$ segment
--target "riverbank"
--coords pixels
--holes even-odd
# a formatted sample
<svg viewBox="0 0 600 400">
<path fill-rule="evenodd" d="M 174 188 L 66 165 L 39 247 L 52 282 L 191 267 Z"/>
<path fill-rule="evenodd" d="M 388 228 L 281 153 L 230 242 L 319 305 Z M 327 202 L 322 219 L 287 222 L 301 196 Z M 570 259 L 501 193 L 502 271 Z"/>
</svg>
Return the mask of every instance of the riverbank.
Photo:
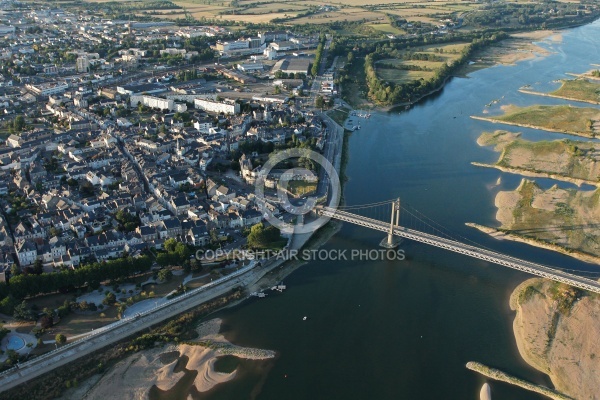
<svg viewBox="0 0 600 400">
<path fill-rule="evenodd" d="M 536 369 L 549 375 L 556 389 L 561 392 L 576 399 L 598 399 L 598 387 L 600 387 L 600 321 L 597 317 L 600 313 L 600 300 L 597 295 L 587 293 L 559 283 L 537 278 L 533 278 L 524 282 L 513 291 L 510 298 L 511 309 L 516 312 L 513 327 L 518 349 L 524 360 Z"/>
<path fill-rule="evenodd" d="M 476 229 L 493 237 L 499 240 L 508 240 L 527 244 L 536 247 L 557 252 L 588 263 L 600 264 L 600 257 L 598 257 L 571 249 L 569 249 L 533 238 L 520 235 L 504 230 L 486 226 L 471 222 L 467 222 L 465 225 Z"/>
<path fill-rule="evenodd" d="M 182 381 L 185 377 L 192 378 L 191 383 L 199 393 L 207 392 L 217 385 L 236 379 L 237 368 L 230 372 L 218 372 L 214 366 L 219 357 L 230 356 L 248 360 L 268 360 L 276 357 L 276 353 L 270 350 L 247 348 L 234 345 L 229 342 L 220 334 L 221 320 L 213 319 L 199 325 L 196 330 L 199 336 L 196 340 L 180 344 L 170 344 L 160 347 L 142 351 L 125 358 L 103 375 L 91 377 L 92 385 L 83 382 L 80 389 L 73 389 L 62 395 L 61 400 L 99 399 L 109 399 L 120 400 L 125 398 L 138 399 L 148 399 L 152 391 L 157 390 L 168 396 Z M 115 386 L 120 391 L 114 391 Z"/>
<path fill-rule="evenodd" d="M 555 98 L 566 100 L 573 101 L 583 102 L 593 104 L 600 105 L 600 102 L 587 99 L 584 99 L 571 97 L 549 93 L 538 92 L 525 89 L 519 89 L 518 91 L 522 93 L 532 95 L 544 97 Z"/>
<path fill-rule="evenodd" d="M 548 178 L 556 180 L 565 182 L 572 183 L 580 187 L 585 184 L 589 185 L 598 186 L 600 187 L 600 182 L 582 179 L 573 178 L 568 176 L 554 174 L 550 173 L 536 172 L 524 169 L 518 168 L 501 166 L 496 164 L 490 164 L 475 162 L 470 163 L 475 166 L 496 169 L 505 172 L 519 175 L 527 177 L 538 178 Z"/>
<path fill-rule="evenodd" d="M 558 31 L 552 30 L 539 31 L 525 32 L 512 34 L 509 38 L 493 44 L 486 48 L 475 53 L 472 58 L 474 61 L 469 62 L 459 68 L 457 72 L 446 77 L 442 83 L 435 88 L 411 101 L 399 103 L 387 106 L 377 106 L 367 99 L 364 100 L 370 103 L 372 109 L 384 112 L 390 112 L 396 109 L 407 109 L 430 96 L 440 92 L 452 78 L 459 77 L 464 77 L 470 73 L 481 69 L 488 68 L 498 65 L 515 65 L 519 62 L 540 57 L 545 57 L 551 54 L 551 52 L 533 42 L 545 39 L 555 43 L 562 41 L 562 36 Z"/>
<path fill-rule="evenodd" d="M 158 344 L 179 340 L 191 339 L 189 328 L 191 324 L 195 324 L 197 320 L 239 299 L 243 294 L 239 291 L 234 291 L 207 302 L 156 326 L 148 329 L 141 335 L 135 334 L 125 337 L 111 346 L 102 348 L 94 352 L 70 362 L 68 368 L 57 366 L 50 372 L 29 380 L 26 384 L 19 385 L 11 389 L 0 392 L 0 400 L 24 399 L 49 400 L 59 397 L 66 389 L 93 376 L 108 370 L 116 363 L 131 354 L 141 350 L 151 348 Z"/>
<path fill-rule="evenodd" d="M 542 141 L 529 141 L 521 139 L 519 133 L 515 133 L 500 130 L 493 132 L 483 132 L 476 141 L 481 146 L 494 146 L 494 151 L 501 153 L 495 164 L 472 162 L 472 165 L 497 169 L 506 172 L 532 177 L 541 177 L 554 179 L 579 185 L 587 184 L 595 186 L 600 186 L 600 159 L 597 155 L 600 150 L 600 145 L 596 142 L 566 140 Z"/>
<path fill-rule="evenodd" d="M 551 132 L 555 132 L 588 138 L 593 137 L 593 133 L 591 132 L 588 133 L 579 131 L 575 131 L 568 129 L 564 129 L 556 128 L 549 126 L 544 126 L 536 125 L 528 123 L 512 121 L 508 121 L 503 119 L 491 117 L 485 117 L 473 115 L 469 117 L 476 120 L 486 121 L 489 122 L 509 125 L 528 128 L 541 130 Z"/>
<path fill-rule="evenodd" d="M 502 224 L 499 228 L 485 228 L 486 233 L 500 236 L 500 232 L 506 235 L 507 239 L 523 242 L 562 253 L 587 262 L 600 263 L 600 249 L 596 244 L 600 237 L 597 227 L 600 222 L 600 210 L 598 206 L 600 199 L 600 188 L 593 191 L 583 191 L 572 189 L 563 189 L 555 185 L 545 190 L 541 188 L 536 182 L 526 179 L 522 179 L 520 184 L 515 190 L 498 192 L 495 199 L 495 205 L 497 207 L 496 220 Z"/>
</svg>

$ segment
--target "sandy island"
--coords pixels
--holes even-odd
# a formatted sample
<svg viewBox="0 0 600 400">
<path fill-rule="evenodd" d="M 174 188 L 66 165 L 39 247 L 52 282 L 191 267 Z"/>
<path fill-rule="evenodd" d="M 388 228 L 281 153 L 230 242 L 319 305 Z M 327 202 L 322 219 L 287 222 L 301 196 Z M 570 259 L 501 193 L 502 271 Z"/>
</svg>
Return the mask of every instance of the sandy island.
<svg viewBox="0 0 600 400">
<path fill-rule="evenodd" d="M 499 130 L 494 132 L 485 132 L 478 138 L 477 143 L 481 146 L 495 146 L 494 150 L 501 153 L 498 161 L 494 164 L 488 164 L 473 162 L 473 165 L 498 169 L 502 171 L 530 177 L 543 177 L 573 183 L 579 186 L 585 184 L 600 186 L 600 143 L 566 140 L 543 141 L 533 142 L 520 139 L 520 134 Z"/>
<path fill-rule="evenodd" d="M 497 208 L 496 219 L 503 225 L 499 228 L 488 227 L 472 223 L 466 224 L 497 238 L 523 242 L 534 246 L 556 251 L 587 262 L 600 264 L 600 232 L 598 228 L 600 224 L 600 209 L 597 205 L 600 195 L 600 189 L 592 191 L 581 191 L 570 189 L 561 189 L 556 185 L 546 190 L 541 189 L 535 182 L 523 178 L 518 188 L 512 191 L 501 191 L 496 195 L 495 204 Z"/>
<path fill-rule="evenodd" d="M 65 394 L 62 399 L 76 400 L 85 399 L 143 400 L 148 399 L 150 390 L 154 386 L 163 391 L 167 391 L 173 388 L 188 371 L 198 371 L 193 384 L 199 392 L 207 392 L 217 385 L 234 379 L 236 375 L 236 370 L 230 373 L 223 373 L 215 370 L 215 363 L 220 356 L 230 355 L 245 359 L 260 360 L 274 358 L 276 353 L 270 350 L 247 348 L 234 345 L 227 341 L 219 332 L 221 319 L 213 319 L 198 326 L 199 341 L 175 345 L 171 344 L 161 347 L 139 352 L 128 357 L 118 363 L 100 378 L 91 379 L 88 384 L 83 383 L 79 389 L 75 389 Z M 118 386 L 119 390 L 115 391 Z"/>
<path fill-rule="evenodd" d="M 553 42 L 558 43 L 562 41 L 562 34 L 548 30 L 539 31 L 527 32 L 514 34 L 509 38 L 484 50 L 478 54 L 478 62 L 484 64 L 489 64 L 494 65 L 498 64 L 505 65 L 514 65 L 521 61 L 533 59 L 548 56 L 551 52 L 535 43 L 540 41 Z"/>
<path fill-rule="evenodd" d="M 524 282 L 513 291 L 510 300 L 511 307 L 516 313 L 513 328 L 519 351 L 528 364 L 549 375 L 557 390 L 576 399 L 600 399 L 600 324 L 600 302 L 597 295 L 588 294 L 563 284 L 537 278 L 533 278 Z"/>
</svg>

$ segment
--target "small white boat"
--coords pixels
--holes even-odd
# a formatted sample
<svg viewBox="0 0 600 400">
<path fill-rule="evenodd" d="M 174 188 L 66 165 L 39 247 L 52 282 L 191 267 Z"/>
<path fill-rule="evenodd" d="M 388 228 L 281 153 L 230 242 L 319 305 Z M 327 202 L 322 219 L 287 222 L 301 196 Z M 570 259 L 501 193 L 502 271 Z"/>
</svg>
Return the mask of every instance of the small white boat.
<svg viewBox="0 0 600 400">
<path fill-rule="evenodd" d="M 303 321 L 306 321 L 307 320 L 307 316 L 304 316 L 303 319 Z"/>
</svg>

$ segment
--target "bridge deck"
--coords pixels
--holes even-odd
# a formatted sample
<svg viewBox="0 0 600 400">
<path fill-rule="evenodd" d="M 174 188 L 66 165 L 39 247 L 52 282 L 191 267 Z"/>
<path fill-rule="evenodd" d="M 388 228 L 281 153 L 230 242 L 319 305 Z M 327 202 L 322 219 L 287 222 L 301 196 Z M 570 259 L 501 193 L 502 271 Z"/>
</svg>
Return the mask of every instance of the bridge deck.
<svg viewBox="0 0 600 400">
<path fill-rule="evenodd" d="M 493 263 L 570 285 L 575 287 L 593 292 L 600 293 L 600 282 L 539 264 L 527 261 L 489 250 L 480 248 L 407 228 L 399 226 L 393 229 L 393 235 L 409 239 Z M 385 222 L 338 210 L 322 207 L 317 211 L 328 217 L 387 233 L 389 233 L 390 224 Z"/>
</svg>

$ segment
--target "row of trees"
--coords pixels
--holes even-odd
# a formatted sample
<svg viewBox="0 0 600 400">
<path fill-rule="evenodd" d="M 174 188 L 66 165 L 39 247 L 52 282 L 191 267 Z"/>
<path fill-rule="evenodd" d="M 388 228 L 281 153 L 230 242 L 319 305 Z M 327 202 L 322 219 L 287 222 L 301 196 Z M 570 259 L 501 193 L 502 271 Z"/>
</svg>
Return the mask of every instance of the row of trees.
<svg viewBox="0 0 600 400">
<path fill-rule="evenodd" d="M 322 59 L 325 43 L 325 36 L 321 34 L 317 48 L 314 62 L 311 69 L 311 75 L 314 77 L 318 75 L 319 70 Z"/>
<path fill-rule="evenodd" d="M 16 299 L 22 299 L 33 296 L 58 292 L 65 292 L 77 288 L 88 286 L 96 289 L 102 281 L 129 277 L 138 273 L 150 270 L 152 263 L 151 257 L 142 256 L 135 258 L 130 257 L 98 263 L 94 263 L 81 266 L 73 270 L 67 270 L 51 273 L 44 273 L 39 275 L 25 274 L 12 277 L 7 285 L 5 284 L 0 285 L 0 298 L 6 299 L 10 296 Z"/>
<path fill-rule="evenodd" d="M 445 60 L 444 58 L 438 55 L 429 53 L 415 53 L 409 52 L 404 54 L 403 59 L 408 60 L 426 61 L 439 62 L 444 62 Z"/>
<path fill-rule="evenodd" d="M 383 63 L 379 63 L 377 68 L 392 69 L 402 70 L 413 71 L 432 71 L 432 69 L 428 67 L 421 66 L 412 64 L 399 64 Z"/>
</svg>

